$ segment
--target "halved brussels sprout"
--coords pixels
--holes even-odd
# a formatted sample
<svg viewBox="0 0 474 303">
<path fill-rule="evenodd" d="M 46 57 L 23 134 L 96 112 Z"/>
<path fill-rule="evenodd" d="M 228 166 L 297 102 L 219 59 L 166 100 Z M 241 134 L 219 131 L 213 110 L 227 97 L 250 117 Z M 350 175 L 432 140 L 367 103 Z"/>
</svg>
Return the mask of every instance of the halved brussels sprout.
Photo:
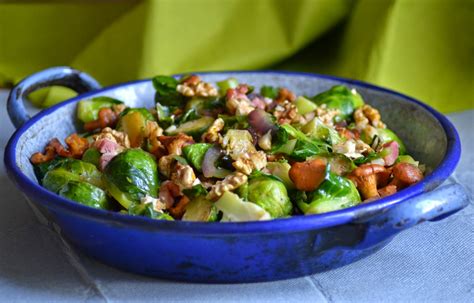
<svg viewBox="0 0 474 303">
<path fill-rule="evenodd" d="M 322 122 L 319 118 L 316 117 L 303 126 L 301 129 L 305 134 L 313 138 L 319 139 L 328 142 L 332 145 L 342 142 L 342 139 L 335 129 L 329 127 Z"/>
<path fill-rule="evenodd" d="M 313 111 L 316 110 L 317 106 L 315 103 L 308 99 L 302 96 L 299 96 L 294 102 L 295 105 L 299 114 L 304 115 Z"/>
<path fill-rule="evenodd" d="M 257 204 L 250 202 L 246 202 L 241 199 L 237 194 L 227 191 L 213 204 L 219 209 L 219 210 L 223 212 L 223 216 L 220 222 L 229 222 L 252 221 L 267 220 L 271 219 L 270 214 Z"/>
<path fill-rule="evenodd" d="M 129 138 L 131 147 L 139 147 L 143 145 L 147 130 L 146 126 L 148 121 L 155 121 L 155 119 L 151 113 L 145 108 L 128 108 L 121 113 L 117 126 L 117 130 L 125 132 Z"/>
<path fill-rule="evenodd" d="M 386 143 L 391 141 L 395 141 L 398 143 L 399 153 L 400 155 L 404 155 L 406 152 L 406 148 L 402 140 L 391 130 L 387 128 L 381 129 L 383 128 L 379 128 L 378 130 L 377 128 L 377 133 L 382 143 Z"/>
<path fill-rule="evenodd" d="M 77 118 L 81 121 L 85 123 L 93 121 L 98 119 L 98 114 L 101 108 L 111 107 L 114 105 L 123 104 L 123 102 L 116 99 L 104 96 L 101 96 L 86 100 L 82 100 L 78 102 L 77 109 Z"/>
<path fill-rule="evenodd" d="M 268 162 L 266 167 L 270 174 L 271 174 L 281 179 L 287 189 L 294 189 L 295 187 L 289 176 L 289 170 L 291 169 L 291 165 L 289 163 L 285 162 Z"/>
<path fill-rule="evenodd" d="M 342 115 L 338 116 L 342 119 L 348 119 L 352 114 L 355 109 L 363 105 L 364 102 L 360 94 L 359 94 L 354 90 L 350 90 L 345 86 L 341 85 L 337 85 L 328 90 L 317 95 L 311 98 L 317 105 L 326 104 L 330 108 L 339 109 Z"/>
<path fill-rule="evenodd" d="M 186 206 L 186 210 L 182 218 L 183 221 L 192 221 L 209 222 L 213 222 L 217 221 L 218 215 L 218 210 L 214 204 L 203 196 L 199 196 L 194 199 Z"/>
<path fill-rule="evenodd" d="M 59 189 L 58 193 L 59 195 L 72 200 L 88 206 L 100 209 L 110 209 L 111 207 L 110 201 L 108 199 L 105 191 L 93 185 L 86 182 L 80 181 L 75 181 L 71 180 Z"/>
<path fill-rule="evenodd" d="M 186 158 L 192 165 L 192 166 L 197 169 L 195 170 L 202 171 L 202 165 L 204 158 L 205 155 L 208 150 L 208 149 L 212 147 L 212 144 L 204 143 L 197 143 L 195 144 L 191 144 L 184 147 L 183 146 L 183 151 L 184 155 Z"/>
<path fill-rule="evenodd" d="M 94 185 L 101 188 L 103 188 L 102 175 L 98 169 L 93 164 L 83 161 L 71 158 L 67 158 L 60 161 L 55 164 L 45 175 L 42 181 L 44 186 L 55 192 L 59 191 L 59 184 L 64 185 L 67 181 L 72 180 L 78 180 L 85 181 Z"/>
<path fill-rule="evenodd" d="M 328 172 L 325 181 L 314 191 L 310 193 L 306 193 L 300 192 L 300 195 L 307 195 L 306 199 L 300 197 L 296 202 L 300 210 L 305 214 L 316 214 L 330 212 L 357 205 L 361 202 L 360 196 L 354 184 L 350 180 L 332 173 Z"/>
<path fill-rule="evenodd" d="M 290 200 L 285 186 L 283 183 L 272 178 L 262 176 L 252 179 L 248 183 L 248 192 L 247 197 L 248 201 L 252 202 L 258 205 L 268 212 L 272 218 L 277 218 L 289 216 L 292 212 L 292 204 Z"/>
<path fill-rule="evenodd" d="M 64 168 L 55 168 L 55 169 L 48 171 L 45 175 L 43 179 L 42 185 L 49 190 L 53 192 L 58 193 L 64 185 L 71 181 L 81 181 L 81 177 L 77 174 L 72 173 Z"/>
<path fill-rule="evenodd" d="M 132 215 L 136 215 L 143 216 L 158 220 L 163 220 L 174 221 L 173 217 L 166 213 L 154 211 L 152 203 L 144 204 L 146 203 L 141 203 L 137 204 L 132 204 L 128 210 L 128 214 Z"/>
<path fill-rule="evenodd" d="M 177 127 L 173 125 L 169 127 L 165 130 L 166 134 L 171 135 L 176 135 L 179 133 L 184 133 L 191 136 L 199 136 L 203 134 L 212 124 L 214 122 L 214 118 L 206 116 L 195 120 L 186 122 Z"/>
<path fill-rule="evenodd" d="M 99 162 L 100 160 L 101 154 L 97 148 L 92 147 L 92 148 L 87 149 L 84 153 L 82 157 L 82 161 L 93 164 L 94 165 L 97 167 L 99 166 Z"/>
<path fill-rule="evenodd" d="M 141 199 L 147 195 L 153 197 L 157 197 L 158 181 L 157 167 L 155 159 L 152 155 L 140 149 L 129 149 L 114 157 L 108 164 L 104 170 L 107 190 L 123 207 L 127 209 L 134 203 L 139 203 Z"/>
</svg>

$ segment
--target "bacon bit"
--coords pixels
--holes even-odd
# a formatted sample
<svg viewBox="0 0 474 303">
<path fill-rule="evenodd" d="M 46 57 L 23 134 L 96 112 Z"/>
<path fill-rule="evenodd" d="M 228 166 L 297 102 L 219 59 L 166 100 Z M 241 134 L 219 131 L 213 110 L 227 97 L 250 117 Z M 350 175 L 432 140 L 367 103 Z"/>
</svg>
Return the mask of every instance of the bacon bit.
<svg viewBox="0 0 474 303">
<path fill-rule="evenodd" d="M 68 150 L 63 146 L 57 138 L 52 139 L 48 144 L 45 149 L 45 154 L 39 153 L 33 154 L 30 160 L 33 164 L 38 164 L 46 162 L 51 160 L 57 155 L 64 157 L 73 158 L 81 158 L 83 154 L 89 147 L 89 143 L 87 139 L 81 137 L 74 133 L 66 138 L 65 141 L 68 146 Z"/>
<path fill-rule="evenodd" d="M 100 109 L 98 114 L 99 118 L 96 120 L 88 122 L 84 124 L 84 129 L 87 131 L 92 131 L 96 129 L 102 129 L 106 127 L 111 127 L 111 128 L 115 127 L 116 124 L 118 120 L 118 114 L 114 112 L 111 108 L 103 108 L 101 109 Z"/>
<path fill-rule="evenodd" d="M 341 136 L 346 138 L 347 139 L 352 139 L 356 140 L 360 138 L 360 133 L 356 130 L 350 130 L 344 127 L 338 127 L 336 124 L 336 130 Z"/>
<path fill-rule="evenodd" d="M 291 91 L 285 88 L 280 88 L 278 94 L 278 95 L 275 100 L 276 103 L 278 104 L 282 103 L 287 100 L 291 102 L 295 101 L 296 99 L 296 95 Z"/>
<path fill-rule="evenodd" d="M 290 179 L 292 180 L 298 190 L 307 191 L 312 191 L 318 188 L 323 181 L 324 181 L 326 169 L 326 161 L 320 158 L 312 160 L 303 162 L 297 162 L 292 165 L 289 174 Z"/>
<path fill-rule="evenodd" d="M 180 200 L 172 207 L 169 210 L 169 212 L 173 218 L 177 219 L 181 219 L 185 212 L 186 208 L 186 207 L 190 201 L 190 199 L 186 196 L 182 196 Z"/>
<path fill-rule="evenodd" d="M 30 161 L 34 164 L 39 164 L 47 162 L 53 160 L 56 155 L 56 153 L 54 147 L 50 145 L 49 145 L 45 147 L 45 152 L 44 154 L 39 152 L 33 154 L 31 157 Z"/>
<path fill-rule="evenodd" d="M 248 85 L 244 84 L 239 84 L 236 88 L 232 89 L 231 88 L 227 90 L 226 94 L 226 98 L 227 100 L 234 99 L 248 99 L 246 94 L 248 93 L 249 89 Z"/>
</svg>

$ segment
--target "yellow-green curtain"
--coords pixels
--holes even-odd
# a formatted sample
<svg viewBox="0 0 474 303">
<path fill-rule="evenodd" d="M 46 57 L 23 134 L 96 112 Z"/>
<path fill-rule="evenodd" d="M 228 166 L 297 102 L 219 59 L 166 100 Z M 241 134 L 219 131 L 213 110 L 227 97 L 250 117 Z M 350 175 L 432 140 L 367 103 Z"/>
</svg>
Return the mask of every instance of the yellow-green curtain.
<svg viewBox="0 0 474 303">
<path fill-rule="evenodd" d="M 33 72 L 55 65 L 69 65 L 88 72 L 105 85 L 154 75 L 209 70 L 277 68 L 303 70 L 344 76 L 368 81 L 399 90 L 418 98 L 445 112 L 473 108 L 474 0 L 468 0 L 262 0 L 153 0 L 131 1 L 39 1 L 10 1 L 0 4 L 0 82 L 16 81 Z M 56 90 L 56 98 L 47 98 L 45 105 L 64 96 Z"/>
</svg>

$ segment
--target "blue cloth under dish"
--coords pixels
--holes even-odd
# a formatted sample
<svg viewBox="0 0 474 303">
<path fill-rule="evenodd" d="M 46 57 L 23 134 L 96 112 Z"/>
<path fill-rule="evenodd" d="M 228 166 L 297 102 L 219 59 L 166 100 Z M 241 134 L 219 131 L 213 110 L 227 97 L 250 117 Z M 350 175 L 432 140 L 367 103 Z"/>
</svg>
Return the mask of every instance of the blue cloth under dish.
<svg viewBox="0 0 474 303">
<path fill-rule="evenodd" d="M 183 283 L 153 279 L 123 272 L 99 263 L 77 252 L 61 239 L 49 222 L 41 222 L 35 215 L 22 195 L 13 185 L 6 175 L 2 160 L 0 169 L 0 302 L 123 302 L 128 301 L 165 302 L 391 302 L 474 302 L 474 206 L 472 200 L 469 206 L 457 214 L 441 221 L 421 224 L 400 234 L 389 244 L 379 252 L 360 261 L 336 270 L 307 277 L 276 282 L 228 285 L 212 285 Z M 474 110 L 448 115 L 459 131 L 463 147 L 463 154 L 454 178 L 466 186 L 472 198 L 474 187 Z M 8 118 L 5 110 L 0 110 L 0 156 L 3 160 L 4 148 L 14 129 Z M 7 91 L 0 91 L 0 108 L 5 109 Z"/>
</svg>

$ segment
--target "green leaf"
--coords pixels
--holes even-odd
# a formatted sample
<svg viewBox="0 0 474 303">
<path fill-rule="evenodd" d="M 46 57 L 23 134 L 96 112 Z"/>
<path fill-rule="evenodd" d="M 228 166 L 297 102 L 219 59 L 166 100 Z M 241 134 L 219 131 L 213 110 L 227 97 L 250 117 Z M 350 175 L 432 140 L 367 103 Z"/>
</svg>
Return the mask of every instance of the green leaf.
<svg viewBox="0 0 474 303">
<path fill-rule="evenodd" d="M 163 105 L 168 106 L 180 106 L 184 104 L 185 98 L 180 94 L 176 91 L 179 81 L 174 78 L 170 76 L 157 76 L 151 80 L 156 91 L 155 97 L 155 101 Z"/>
</svg>

